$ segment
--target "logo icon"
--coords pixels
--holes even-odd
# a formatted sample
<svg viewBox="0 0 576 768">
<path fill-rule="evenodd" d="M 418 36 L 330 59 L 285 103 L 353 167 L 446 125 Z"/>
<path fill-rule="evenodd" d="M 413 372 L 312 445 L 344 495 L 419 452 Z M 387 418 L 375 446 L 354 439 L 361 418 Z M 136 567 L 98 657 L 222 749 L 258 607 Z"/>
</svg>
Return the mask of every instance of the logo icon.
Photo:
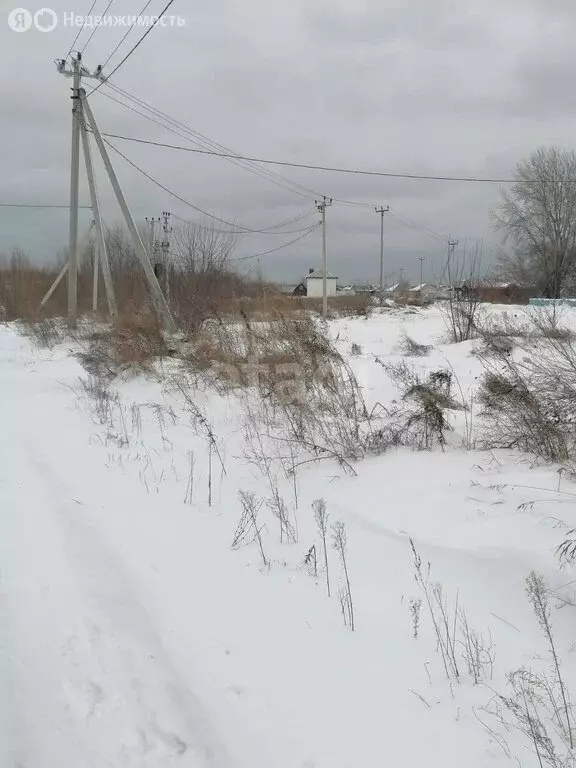
<svg viewBox="0 0 576 768">
<path fill-rule="evenodd" d="M 25 32 L 29 30 L 33 22 L 32 14 L 26 9 L 22 8 L 16 8 L 11 11 L 8 16 L 8 23 L 11 29 L 16 32 Z"/>
<path fill-rule="evenodd" d="M 56 13 L 54 10 L 47 8 L 42 8 L 34 14 L 33 21 L 37 30 L 41 32 L 50 32 L 54 30 L 58 23 L 58 18 Z"/>
</svg>

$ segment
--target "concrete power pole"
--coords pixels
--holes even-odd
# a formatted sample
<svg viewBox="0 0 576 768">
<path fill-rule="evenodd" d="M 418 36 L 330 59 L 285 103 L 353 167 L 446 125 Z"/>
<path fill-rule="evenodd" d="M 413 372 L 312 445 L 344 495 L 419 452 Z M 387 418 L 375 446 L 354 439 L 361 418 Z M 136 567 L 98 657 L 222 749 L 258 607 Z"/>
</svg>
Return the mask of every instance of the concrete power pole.
<svg viewBox="0 0 576 768">
<path fill-rule="evenodd" d="M 72 124 L 71 157 L 70 204 L 69 243 L 68 296 L 68 325 L 69 329 L 75 329 L 77 324 L 77 284 L 78 262 L 78 215 L 79 193 L 79 165 L 80 143 L 80 125 L 76 114 L 80 106 L 81 68 L 81 54 L 72 60 L 72 75 L 73 79 L 72 94 Z"/>
<path fill-rule="evenodd" d="M 132 239 L 135 251 L 143 269 L 149 286 L 152 300 L 156 313 L 162 320 L 164 328 L 168 333 L 175 333 L 176 327 L 167 303 L 151 264 L 148 252 L 141 238 L 111 162 L 102 137 L 87 99 L 84 92 L 81 96 L 86 117 L 89 124 L 116 197 Z"/>
<path fill-rule="evenodd" d="M 161 219 L 152 217 L 150 220 L 146 216 L 146 221 L 150 229 L 148 241 L 149 257 L 155 271 L 157 277 L 158 277 L 157 266 L 157 250 L 156 227 L 161 221 Z"/>
<path fill-rule="evenodd" d="M 72 126 L 71 151 L 70 204 L 69 244 L 68 283 L 68 327 L 72 329 L 77 326 L 77 285 L 78 263 L 78 226 L 79 180 L 80 141 L 82 121 L 81 87 L 83 78 L 103 79 L 99 69 L 93 75 L 82 64 L 82 54 L 78 51 L 72 59 L 71 67 L 67 67 L 65 59 L 57 60 L 56 64 L 58 72 L 72 79 Z"/>
<path fill-rule="evenodd" d="M 389 205 L 384 208 L 383 206 L 375 207 L 375 212 L 380 214 L 380 264 L 379 281 L 380 307 L 383 303 L 384 283 L 384 214 L 390 211 Z"/>
<path fill-rule="evenodd" d="M 162 239 L 161 243 L 162 255 L 162 260 L 164 271 L 164 290 L 168 304 L 170 304 L 170 233 L 173 231 L 169 224 L 171 213 L 167 211 L 162 211 Z"/>
<path fill-rule="evenodd" d="M 420 263 L 420 282 L 421 290 L 422 292 L 423 278 L 423 266 L 425 259 L 422 255 L 419 259 Z"/>
<path fill-rule="evenodd" d="M 323 265 L 323 292 L 322 311 L 323 317 L 327 317 L 328 310 L 327 291 L 328 264 L 327 251 L 326 218 L 326 207 L 332 206 L 332 199 L 325 196 L 324 195 L 321 201 L 316 200 L 315 203 L 317 208 L 321 215 L 322 227 L 322 243 Z"/>
<path fill-rule="evenodd" d="M 454 257 L 455 249 L 459 244 L 459 241 L 450 239 L 448 242 L 449 251 L 448 256 L 448 280 L 450 284 L 452 281 L 452 270 L 451 272 Z"/>
<path fill-rule="evenodd" d="M 72 65 L 68 67 L 65 59 L 56 60 L 57 72 L 73 79 L 73 107 L 70 198 L 70 215 L 68 281 L 68 324 L 70 328 L 76 327 L 77 321 L 78 226 L 78 202 L 80 135 L 87 139 L 87 122 L 92 133 L 132 239 L 136 254 L 145 273 L 154 307 L 168 333 L 174 333 L 176 328 L 167 303 L 153 270 L 146 248 L 143 243 L 119 183 L 82 85 L 82 78 L 92 78 L 103 82 L 102 66 L 97 67 L 94 73 L 90 73 L 82 64 L 82 55 L 78 52 L 72 60 Z M 89 182 L 99 243 L 99 257 L 102 261 L 105 281 L 109 283 L 108 297 L 111 313 L 114 317 L 115 303 L 102 229 L 90 152 L 85 152 Z"/>
<path fill-rule="evenodd" d="M 109 313 L 112 320 L 117 320 L 117 308 L 106 245 L 94 170 L 90 145 L 83 110 L 82 100 L 80 100 L 79 108 L 76 113 L 79 120 L 87 176 L 94 218 L 94 224 L 96 232 L 96 243 L 94 253 L 93 288 L 93 312 L 97 313 L 98 301 L 98 287 L 99 265 L 101 266 L 103 274 Z"/>
</svg>

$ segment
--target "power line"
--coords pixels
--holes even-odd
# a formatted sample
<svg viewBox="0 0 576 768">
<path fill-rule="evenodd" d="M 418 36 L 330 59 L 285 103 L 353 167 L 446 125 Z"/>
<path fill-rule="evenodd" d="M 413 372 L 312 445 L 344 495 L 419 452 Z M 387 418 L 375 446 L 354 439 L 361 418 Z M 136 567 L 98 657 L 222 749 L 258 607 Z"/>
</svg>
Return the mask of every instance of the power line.
<svg viewBox="0 0 576 768">
<path fill-rule="evenodd" d="M 110 88 L 157 117 L 172 124 L 171 126 L 164 123 L 124 102 L 120 101 L 104 91 L 99 91 L 102 95 L 150 121 L 192 143 L 205 149 L 213 149 L 215 155 L 219 155 L 241 168 L 306 199 L 312 200 L 323 195 L 317 191 L 292 180 L 278 173 L 256 165 L 253 161 L 246 160 L 225 146 L 215 141 L 149 104 L 143 100 L 112 84 L 106 83 Z M 181 135 L 183 130 L 186 135 Z M 172 126 L 176 126 L 177 130 Z"/>
<path fill-rule="evenodd" d="M 234 229 L 242 230 L 244 233 L 261 234 L 262 230 L 248 228 L 234 223 L 210 213 L 182 197 L 164 185 L 128 158 L 110 142 L 104 138 L 106 144 L 136 170 L 157 186 L 170 195 L 184 204 L 202 214 Z"/>
<path fill-rule="evenodd" d="M 81 27 L 73 41 L 67 54 L 65 58 L 68 59 L 72 51 L 84 28 L 87 19 L 91 14 L 96 4 L 97 0 L 93 0 L 87 15 L 84 18 L 83 23 Z"/>
<path fill-rule="evenodd" d="M 308 229 L 305 233 L 299 237 L 289 242 L 277 247 L 253 255 L 230 259 L 231 262 L 235 262 L 248 260 L 271 254 L 287 247 L 301 240 L 319 228 L 322 224 L 318 223 Z"/>
<path fill-rule="evenodd" d="M 39 204 L 17 203 L 10 203 L 0 202 L 0 207 L 11 208 L 26 208 L 49 209 L 69 209 L 71 205 L 67 204 Z M 82 209 L 91 209 L 91 205 L 79 205 L 78 207 Z"/>
<path fill-rule="evenodd" d="M 106 137 L 146 144 L 163 148 L 177 149 L 193 153 L 214 156 L 218 156 L 233 160 L 238 159 L 242 160 L 245 156 L 238 155 L 234 153 L 223 152 L 202 148 L 183 147 L 179 145 L 173 145 L 110 133 L 102 133 Z M 434 238 L 445 240 L 445 236 L 433 231 L 415 221 L 394 212 L 393 215 L 413 229 Z M 179 132 L 144 113 L 106 93 L 102 92 L 104 96 L 123 106 L 137 114 L 177 135 L 183 136 Z M 370 202 L 358 201 L 352 201 L 333 197 L 334 202 L 353 207 L 373 209 L 374 204 Z M 115 86 L 109 86 L 138 102 L 142 101 Z M 179 125 L 181 124 L 166 115 L 166 118 Z M 182 124 L 185 130 L 195 133 L 193 130 Z M 188 140 L 198 145 L 199 142 L 184 136 Z M 212 141 L 215 146 L 221 146 Z M 147 102 L 142 102 L 145 106 Z M 161 114 L 159 110 L 154 110 Z M 247 170 L 252 170 L 243 166 Z M 280 176 L 281 180 L 285 178 Z"/>
<path fill-rule="evenodd" d="M 118 71 L 143 42 L 154 28 L 154 26 L 150 26 L 139 39 L 126 55 L 107 77 L 106 80 L 104 80 L 97 86 L 93 89 L 89 95 L 93 94 L 97 90 Z M 159 19 L 167 12 L 175 0 L 169 0 L 164 8 L 159 15 Z"/>
<path fill-rule="evenodd" d="M 312 200 L 312 196 L 300 192 L 278 180 L 286 178 L 256 166 L 250 167 L 231 159 L 231 163 L 260 177 L 305 199 Z M 115 98 L 107 93 L 101 92 L 102 95 L 161 127 L 166 130 L 198 146 L 206 146 L 210 139 L 205 139 L 203 144 L 201 141 L 184 134 L 180 131 L 155 119 L 149 115 Z M 287 179 L 286 181 L 296 187 L 305 188 Z M 196 132 L 184 126 L 184 129 L 191 134 L 196 134 Z M 115 87 L 110 85 L 111 88 Z"/>
<path fill-rule="evenodd" d="M 94 28 L 88 39 L 85 43 L 81 50 L 82 55 L 83 54 L 88 45 L 91 41 L 95 34 L 99 26 L 94 26 Z M 109 1 L 102 15 L 104 18 L 108 12 L 114 0 L 109 0 Z"/>
<path fill-rule="evenodd" d="M 223 153 L 230 153 L 232 162 L 234 160 L 234 156 L 239 154 L 224 145 L 211 139 L 205 135 L 150 104 L 125 90 L 113 84 L 107 84 L 111 88 L 153 114 L 171 123 L 192 136 L 197 140 L 193 142 L 202 146 L 207 146 L 217 150 Z M 249 167 L 260 174 L 265 174 L 299 189 L 315 198 L 322 194 L 318 191 L 305 186 L 277 172 L 262 168 L 251 161 L 246 161 L 242 160 L 242 167 L 249 171 Z"/>
<path fill-rule="evenodd" d="M 110 60 L 115 54 L 130 33 L 134 26 L 136 20 L 134 20 L 130 27 L 122 37 L 120 41 L 106 59 L 102 67 L 106 67 Z M 141 16 L 148 7 L 153 0 L 148 0 L 144 6 L 141 10 L 139 15 Z"/>
<path fill-rule="evenodd" d="M 159 147 L 177 149 L 188 152 L 220 156 L 220 153 L 210 150 L 204 150 L 165 144 L 164 143 L 145 140 L 108 133 L 102 133 L 104 137 L 131 141 L 137 143 L 148 144 Z M 425 226 L 413 220 L 391 211 L 393 216 L 404 223 L 411 228 L 429 236 L 443 241 L 446 240 L 446 236 L 429 229 Z M 368 203 L 361 202 L 355 203 L 353 201 L 341 200 L 335 197 L 333 202 L 337 202 L 347 205 L 353 205 L 359 207 L 369 207 Z M 118 149 L 111 144 L 108 144 L 119 154 L 121 154 Z M 143 173 L 143 170 L 134 165 L 136 169 Z M 120 155 L 130 162 L 124 155 Z M 253 233 L 256 230 L 248 230 Z M 195 208 L 201 212 L 201 209 Z M 229 226 L 238 226 L 231 224 Z"/>
<path fill-rule="evenodd" d="M 179 145 L 173 145 L 114 134 L 103 134 L 108 137 L 156 146 L 212 156 L 219 156 L 229 160 L 235 164 L 236 161 L 253 163 L 251 167 L 239 166 L 251 172 L 268 172 L 253 164 L 258 162 L 269 163 L 275 163 L 281 161 L 272 161 L 240 155 L 206 137 L 139 98 L 119 87 L 108 83 L 110 88 L 147 110 L 153 115 L 158 116 L 199 139 L 184 136 L 172 127 L 163 123 L 147 114 L 101 90 L 101 94 L 133 112 L 169 131 L 184 138 L 194 144 L 198 145 L 202 148 L 183 147 Z M 436 239 L 445 240 L 445 236 L 438 233 L 413 220 L 394 212 L 394 216 L 411 228 Z M 373 208 L 373 203 L 334 198 L 334 201 L 344 205 L 363 208 Z M 314 194 L 318 193 L 278 174 L 271 174 L 279 179 Z M 294 167 L 308 167 L 323 170 L 324 166 L 316 166 L 291 163 Z M 211 145 L 217 149 L 206 148 L 206 144 Z M 345 172 L 352 172 L 352 169 L 341 169 Z M 267 178 L 267 180 L 277 183 L 275 179 Z"/>
<path fill-rule="evenodd" d="M 111 138 L 180 151 L 195 153 L 258 163 L 346 174 L 371 176 L 412 180 L 419 180 L 452 182 L 506 184 L 523 183 L 536 183 L 529 180 L 499 178 L 461 177 L 451 176 L 437 176 L 417 174 L 397 173 L 353 168 L 318 165 L 310 163 L 301 163 L 268 159 L 252 156 L 241 155 L 234 153 L 188 147 L 115 134 L 104 134 Z M 351 205 L 365 206 L 372 205 L 367 203 L 357 203 L 353 201 L 339 200 L 332 198 L 336 201 Z M 548 183 L 556 183 L 551 178 Z"/>
<path fill-rule="evenodd" d="M 310 224 L 300 229 L 280 232 L 273 231 L 305 219 L 315 214 L 311 211 L 302 215 L 259 230 L 244 231 L 240 230 L 220 229 L 212 229 L 209 231 L 219 234 L 249 235 L 257 233 L 260 234 L 282 235 L 293 234 L 304 231 L 309 228 Z M 173 213 L 172 217 L 185 224 L 197 225 L 197 222 L 186 219 L 178 215 Z"/>
<path fill-rule="evenodd" d="M 398 213 L 393 209 L 389 211 L 393 217 L 404 223 L 408 226 L 433 238 L 441 240 L 444 242 L 448 239 L 448 237 L 432 230 L 416 221 Z"/>
</svg>

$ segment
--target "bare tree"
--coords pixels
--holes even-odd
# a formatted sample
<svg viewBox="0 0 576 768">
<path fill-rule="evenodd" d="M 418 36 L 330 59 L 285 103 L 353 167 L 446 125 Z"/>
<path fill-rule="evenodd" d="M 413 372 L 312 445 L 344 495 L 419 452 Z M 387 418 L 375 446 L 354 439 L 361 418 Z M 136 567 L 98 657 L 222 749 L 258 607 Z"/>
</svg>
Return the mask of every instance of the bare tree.
<svg viewBox="0 0 576 768">
<path fill-rule="evenodd" d="M 519 163 L 514 174 L 515 182 L 510 191 L 502 191 L 502 201 L 498 209 L 492 214 L 497 229 L 504 234 L 505 242 L 510 242 L 513 250 L 512 256 L 503 256 L 500 260 L 500 267 L 512 277 L 530 277 L 546 298 L 559 298 L 565 283 L 576 262 L 576 152 L 555 147 L 541 147 L 530 156 Z"/>
<path fill-rule="evenodd" d="M 470 251 L 465 247 L 460 255 L 454 251 L 449 255 L 446 266 L 446 273 L 450 290 L 449 299 L 442 309 L 452 342 L 458 343 L 472 339 L 477 335 L 477 322 L 480 305 L 479 293 L 482 252 L 482 244 L 478 242 Z"/>
<path fill-rule="evenodd" d="M 186 272 L 201 274 L 225 269 L 237 242 L 237 237 L 233 231 L 225 231 L 217 228 L 212 220 L 209 224 L 203 223 L 188 222 L 174 228 L 172 236 L 172 251 L 175 262 L 178 268 Z"/>
<path fill-rule="evenodd" d="M 195 329 L 208 317 L 217 313 L 224 300 L 231 298 L 243 292 L 245 281 L 230 268 L 230 257 L 236 245 L 237 237 L 233 231 L 218 229 L 213 222 L 207 223 L 197 223 L 189 222 L 175 228 L 172 237 L 172 266 L 169 278 L 172 285 L 171 294 L 174 310 L 184 328 Z"/>
</svg>

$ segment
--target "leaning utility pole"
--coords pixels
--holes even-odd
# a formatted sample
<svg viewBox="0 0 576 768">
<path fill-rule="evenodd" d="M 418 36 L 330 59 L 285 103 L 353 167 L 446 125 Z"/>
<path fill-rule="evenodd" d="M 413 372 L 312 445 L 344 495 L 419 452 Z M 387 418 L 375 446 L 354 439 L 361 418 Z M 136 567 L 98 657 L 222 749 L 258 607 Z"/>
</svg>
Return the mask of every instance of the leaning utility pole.
<svg viewBox="0 0 576 768">
<path fill-rule="evenodd" d="M 107 247 L 105 239 L 91 151 L 81 98 L 76 114 L 80 127 L 86 169 L 96 232 L 96 243 L 94 251 L 93 286 L 93 312 L 97 313 L 98 303 L 98 291 L 99 263 L 102 269 L 109 313 L 112 320 L 116 320 L 118 315 L 116 302 L 107 251 Z"/>
<path fill-rule="evenodd" d="M 116 197 L 132 239 L 136 254 L 142 266 L 149 285 L 152 300 L 155 310 L 163 322 L 165 330 L 169 333 L 174 333 L 176 329 L 174 322 L 150 261 L 147 250 L 143 242 L 121 188 L 90 106 L 83 92 L 82 98 L 85 112 Z"/>
<path fill-rule="evenodd" d="M 383 206 L 375 207 L 375 212 L 380 214 L 380 266 L 379 281 L 380 303 L 381 307 L 383 303 L 384 281 L 384 214 L 390 211 L 390 206 L 388 205 L 384 208 Z"/>
<path fill-rule="evenodd" d="M 162 320 L 165 330 L 170 333 L 175 332 L 175 326 L 166 301 L 152 267 L 148 254 L 122 191 L 82 85 L 82 78 L 92 78 L 103 82 L 102 66 L 98 66 L 92 74 L 82 64 L 81 54 L 77 53 L 72 60 L 72 66 L 67 68 L 66 59 L 61 59 L 56 62 L 58 72 L 73 79 L 73 97 L 72 152 L 70 198 L 70 250 L 68 274 L 68 326 L 74 328 L 77 322 L 78 221 L 79 149 L 80 131 L 86 131 L 86 120 L 90 127 L 132 239 L 136 254 L 141 264 L 148 282 L 155 311 Z M 99 255 L 102 260 L 105 282 L 109 282 L 107 289 L 109 305 L 112 316 L 114 316 L 115 303 L 110 275 L 108 271 L 106 253 L 90 155 L 88 150 L 85 154 L 99 243 Z"/>
<path fill-rule="evenodd" d="M 68 272 L 69 268 L 69 262 L 66 262 L 63 266 L 61 270 L 56 278 L 44 296 L 39 305 L 41 310 L 46 304 L 51 297 L 58 286 Z M 89 241 L 91 233 L 92 227 L 96 224 L 93 220 L 89 226 L 88 231 L 86 235 L 86 240 Z M 80 251 L 80 245 L 79 248 Z"/>
<path fill-rule="evenodd" d="M 317 208 L 321 215 L 322 229 L 322 243 L 323 265 L 323 290 L 322 313 L 325 318 L 328 312 L 327 289 L 328 264 L 327 253 L 326 220 L 326 207 L 332 206 L 332 198 L 328 198 L 324 195 L 321 201 L 316 200 L 315 203 Z"/>
</svg>

